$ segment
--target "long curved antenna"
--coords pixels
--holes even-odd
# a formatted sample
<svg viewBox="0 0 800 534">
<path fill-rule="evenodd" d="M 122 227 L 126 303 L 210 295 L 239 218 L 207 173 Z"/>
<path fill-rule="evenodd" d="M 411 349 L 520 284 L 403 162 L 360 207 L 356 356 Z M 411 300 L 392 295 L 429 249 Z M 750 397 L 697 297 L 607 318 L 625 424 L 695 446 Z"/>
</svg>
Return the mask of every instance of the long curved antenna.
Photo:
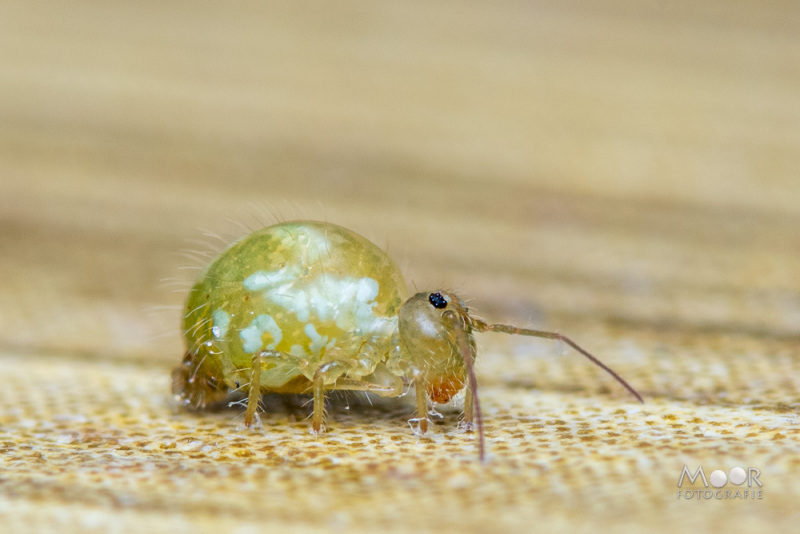
<svg viewBox="0 0 800 534">
<path fill-rule="evenodd" d="M 501 324 L 489 324 L 475 318 L 471 318 L 472 325 L 474 329 L 481 332 L 486 331 L 500 332 L 510 334 L 537 337 L 558 340 L 564 342 L 587 358 L 612 376 L 635 397 L 641 403 L 645 402 L 639 393 L 614 371 L 602 362 L 567 337 L 559 333 L 529 329 Z"/>
</svg>

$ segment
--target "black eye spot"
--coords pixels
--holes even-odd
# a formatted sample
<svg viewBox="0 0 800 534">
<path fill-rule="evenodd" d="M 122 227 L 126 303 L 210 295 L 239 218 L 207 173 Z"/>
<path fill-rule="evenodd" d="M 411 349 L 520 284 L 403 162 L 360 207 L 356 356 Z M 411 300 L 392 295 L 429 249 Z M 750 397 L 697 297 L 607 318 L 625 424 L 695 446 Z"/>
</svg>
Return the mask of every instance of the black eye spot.
<svg viewBox="0 0 800 534">
<path fill-rule="evenodd" d="M 430 303 L 437 309 L 444 309 L 447 305 L 447 301 L 439 292 L 430 294 L 429 299 Z"/>
</svg>

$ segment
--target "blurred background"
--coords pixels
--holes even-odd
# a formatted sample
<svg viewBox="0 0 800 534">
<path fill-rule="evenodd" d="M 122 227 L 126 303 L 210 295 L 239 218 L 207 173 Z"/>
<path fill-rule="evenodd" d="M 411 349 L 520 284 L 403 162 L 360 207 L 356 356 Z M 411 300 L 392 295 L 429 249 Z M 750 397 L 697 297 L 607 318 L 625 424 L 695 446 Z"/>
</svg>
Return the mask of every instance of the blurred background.
<svg viewBox="0 0 800 534">
<path fill-rule="evenodd" d="M 352 228 L 380 245 L 402 266 L 412 288 L 452 287 L 486 318 L 563 331 L 596 352 L 668 413 L 674 402 L 731 406 L 733 420 L 753 420 L 735 410 L 752 404 L 780 408 L 783 438 L 763 455 L 797 454 L 800 313 L 800 6 L 792 1 L 428 2 L 131 2 L 3 0 L 0 10 L 0 355 L 8 380 L 4 425 L 11 439 L 27 416 L 42 421 L 41 403 L 79 403 L 79 384 L 96 365 L 108 365 L 92 413 L 107 423 L 108 402 L 133 402 L 140 394 L 157 398 L 148 417 L 174 417 L 166 406 L 169 370 L 182 356 L 178 309 L 205 259 L 195 251 L 218 250 L 250 229 L 286 219 L 323 219 Z M 623 390 L 546 343 L 486 337 L 480 371 L 489 395 L 546 392 L 614 404 L 628 401 Z M 598 520 L 614 524 L 619 509 L 635 517 L 677 518 L 700 510 L 664 508 L 660 494 L 632 511 L 619 502 Z M 784 486 L 783 500 L 751 510 L 751 519 L 786 515 L 796 484 Z M 3 487 L 7 496 L 46 479 L 21 471 Z M 663 499 L 673 505 L 673 466 L 664 471 Z M 568 510 L 548 508 L 551 527 L 575 518 Z M 775 477 L 797 471 L 798 463 L 777 464 Z M 749 461 L 747 439 L 731 457 Z M 705 520 L 731 521 L 729 507 Z M 116 392 L 111 401 L 101 391 L 110 384 Z M 17 506 L 33 505 L 24 491 Z M 690 453 L 675 451 L 676 466 Z"/>
</svg>

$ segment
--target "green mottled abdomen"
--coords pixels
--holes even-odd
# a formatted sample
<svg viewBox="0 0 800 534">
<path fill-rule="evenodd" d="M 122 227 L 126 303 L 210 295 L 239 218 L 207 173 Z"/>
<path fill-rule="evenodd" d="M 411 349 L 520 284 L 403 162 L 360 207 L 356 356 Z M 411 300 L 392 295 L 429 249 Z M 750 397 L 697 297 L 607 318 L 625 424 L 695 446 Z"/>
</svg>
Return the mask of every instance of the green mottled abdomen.
<svg viewBox="0 0 800 534">
<path fill-rule="evenodd" d="M 306 392 L 319 364 L 329 361 L 350 361 L 347 377 L 357 379 L 372 374 L 397 342 L 397 313 L 406 296 L 406 285 L 396 265 L 381 249 L 354 232 L 329 223 L 300 221 L 275 225 L 254 232 L 228 248 L 211 264 L 192 289 L 186 304 L 183 328 L 187 351 L 184 364 L 173 373 L 173 390 L 188 402 L 198 407 L 223 398 L 231 390 L 248 384 L 254 354 L 265 352 L 281 354 L 262 369 L 261 390 L 288 393 Z"/>
</svg>

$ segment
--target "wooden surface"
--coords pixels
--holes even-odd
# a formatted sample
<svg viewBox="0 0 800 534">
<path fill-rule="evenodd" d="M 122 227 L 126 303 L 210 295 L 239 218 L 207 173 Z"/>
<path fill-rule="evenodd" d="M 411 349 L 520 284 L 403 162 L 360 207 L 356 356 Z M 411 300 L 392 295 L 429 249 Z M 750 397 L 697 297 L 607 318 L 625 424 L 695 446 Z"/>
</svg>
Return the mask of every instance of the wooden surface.
<svg viewBox="0 0 800 534">
<path fill-rule="evenodd" d="M 751 532 L 762 528 L 793 529 L 800 518 L 800 426 L 800 10 L 795 2 L 445 2 L 292 2 L 50 2 L 5 0 L 0 7 L 0 255 L 0 531 L 5 532 L 211 532 L 408 531 L 473 532 L 621 528 L 663 533 L 685 528 Z M 169 371 L 180 359 L 179 308 L 203 258 L 194 251 L 218 250 L 250 228 L 294 217 L 322 219 L 348 226 L 388 249 L 417 288 L 456 287 L 485 318 L 566 332 L 624 375 L 648 400 L 642 406 L 582 357 L 548 341 L 483 335 L 478 367 L 490 461 L 479 465 L 473 436 L 459 433 L 453 411 L 422 440 L 410 433 L 408 407 L 334 406 L 330 433 L 313 438 L 305 421 L 276 403 L 259 433 L 242 430 L 240 410 L 195 415 L 176 409 L 169 395 Z M 678 500 L 677 483 L 684 463 L 693 469 L 759 468 L 762 500 Z"/>
</svg>

